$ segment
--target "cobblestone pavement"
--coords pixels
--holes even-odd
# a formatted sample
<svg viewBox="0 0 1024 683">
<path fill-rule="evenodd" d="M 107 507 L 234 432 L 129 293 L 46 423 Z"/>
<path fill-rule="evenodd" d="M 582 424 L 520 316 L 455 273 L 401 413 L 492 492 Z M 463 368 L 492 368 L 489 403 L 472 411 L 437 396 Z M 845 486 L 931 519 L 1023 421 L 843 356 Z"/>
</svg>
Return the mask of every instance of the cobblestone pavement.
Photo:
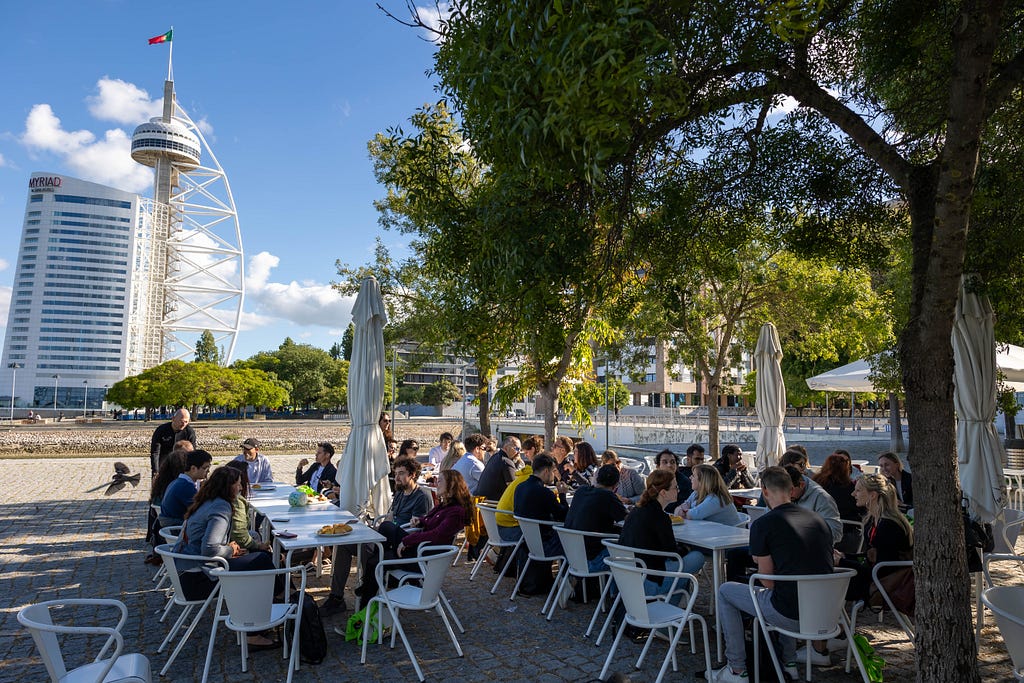
<svg viewBox="0 0 1024 683">
<path fill-rule="evenodd" d="M 155 675 L 167 658 L 155 652 L 168 626 L 157 621 L 164 594 L 154 591 L 153 570 L 142 562 L 146 549 L 142 541 L 148 484 L 126 488 L 106 498 L 102 490 L 113 472 L 112 459 L 88 458 L 71 461 L 52 459 L 0 460 L 0 672 L 0 681 L 42 680 L 45 674 L 30 636 L 16 622 L 17 609 L 31 602 L 64 597 L 114 597 L 127 603 L 130 617 L 123 631 L 128 651 L 142 652 L 150 658 Z M 547 623 L 538 613 L 544 599 L 535 597 L 507 600 L 513 583 L 507 579 L 492 597 L 488 591 L 495 575 L 486 567 L 474 582 L 468 582 L 470 567 L 462 563 L 450 572 L 445 590 L 468 631 L 459 637 L 466 656 L 458 658 L 435 615 L 410 614 L 402 620 L 428 681 L 591 681 L 599 674 L 610 640 L 599 647 L 581 636 L 591 615 L 590 607 L 572 603 Z M 319 667 L 304 666 L 294 681 L 414 681 L 415 674 L 400 644 L 396 650 L 371 645 L 365 667 L 359 663 L 359 648 L 333 633 L 332 627 L 348 614 L 326 620 L 331 654 Z M 211 681 L 282 681 L 286 671 L 278 650 L 252 654 L 249 673 L 240 673 L 238 648 L 223 632 L 218 640 Z M 888 616 L 881 625 L 871 615 L 860 626 L 886 661 L 885 681 L 913 681 L 912 650 Z M 207 619 L 162 681 L 199 681 L 210 630 Z M 979 656 L 985 681 L 1011 680 L 1009 660 L 990 616 Z M 632 668 L 641 648 L 631 643 L 622 645 L 612 670 L 627 673 L 633 681 L 653 681 L 665 650 L 659 641 L 639 672 Z M 691 681 L 703 665 L 703 654 L 679 648 L 679 671 L 666 675 L 666 681 Z M 814 681 L 858 681 L 857 671 L 847 675 L 839 664 L 814 670 Z M 270 456 L 279 478 L 294 467 L 294 456 Z M 311 580 L 316 598 L 326 596 L 329 577 Z M 144 471 L 145 458 L 123 458 L 133 471 Z M 699 610 L 706 614 L 706 576 Z M 75 654 L 87 653 L 90 642 L 75 646 Z"/>
</svg>

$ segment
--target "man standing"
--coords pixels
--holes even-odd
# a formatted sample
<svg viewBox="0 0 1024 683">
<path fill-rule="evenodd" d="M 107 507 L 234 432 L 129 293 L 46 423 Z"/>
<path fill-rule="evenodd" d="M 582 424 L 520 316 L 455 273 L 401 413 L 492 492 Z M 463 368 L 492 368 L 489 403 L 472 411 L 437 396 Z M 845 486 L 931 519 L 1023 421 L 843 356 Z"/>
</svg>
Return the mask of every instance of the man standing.
<svg viewBox="0 0 1024 683">
<path fill-rule="evenodd" d="M 438 468 L 448 452 L 454 439 L 453 435 L 448 432 L 444 432 L 440 435 L 438 445 L 434 447 L 429 451 L 428 458 L 428 463 Z"/>
<path fill-rule="evenodd" d="M 393 467 L 396 489 L 390 509 L 381 525 L 390 524 L 400 527 L 410 522 L 413 517 L 423 518 L 432 506 L 432 499 L 429 493 L 418 486 L 417 481 L 421 467 L 420 463 L 413 458 L 400 456 L 395 462 Z M 329 595 L 319 607 L 325 615 L 349 609 L 343 595 L 351 569 L 353 555 L 360 548 L 350 544 L 337 546 L 334 551 L 334 561 Z M 361 550 L 363 555 L 364 567 L 370 567 L 370 572 L 378 559 L 370 556 L 376 554 L 377 548 L 376 544 L 363 544 Z M 364 604 L 369 601 L 369 597 L 365 597 Z"/>
<path fill-rule="evenodd" d="M 765 498 L 772 509 L 754 522 L 750 529 L 750 549 L 760 573 L 782 575 L 830 574 L 833 570 L 832 533 L 821 516 L 791 503 L 792 480 L 784 468 L 772 466 L 762 473 L 761 482 Z M 718 671 L 709 672 L 708 680 L 724 683 L 747 683 L 746 648 L 743 625 L 743 614 L 755 615 L 753 599 L 757 600 L 761 611 L 768 623 L 792 630 L 799 630 L 798 585 L 794 582 L 763 581 L 764 586 L 755 589 L 753 598 L 746 583 L 728 582 L 719 587 L 720 616 L 725 637 L 727 665 Z M 780 635 L 779 640 L 782 651 L 782 661 L 791 677 L 797 677 L 795 640 Z"/>
<path fill-rule="evenodd" d="M 183 524 L 185 513 L 192 503 L 200 482 L 206 478 L 209 472 L 212 460 L 212 456 L 204 450 L 195 450 L 185 454 L 185 471 L 169 485 L 162 499 L 159 520 L 162 527 L 179 525 Z"/>
<path fill-rule="evenodd" d="M 722 447 L 722 456 L 714 464 L 730 489 L 745 488 L 750 488 L 754 486 L 753 481 L 747 471 L 747 466 L 742 462 L 742 450 L 736 444 L 730 444 Z"/>
<path fill-rule="evenodd" d="M 261 441 L 251 436 L 241 443 L 242 454 L 233 459 L 237 461 L 245 461 L 248 466 L 248 472 L 250 484 L 265 483 L 273 482 L 273 477 L 269 460 L 259 452 L 261 445 Z"/>
<path fill-rule="evenodd" d="M 489 500 L 498 501 L 505 489 L 514 478 L 521 462 L 519 455 L 521 451 L 520 440 L 514 436 L 509 436 L 504 441 L 501 449 L 489 458 L 481 473 L 477 486 L 472 492 L 474 496 L 482 496 Z"/>
<path fill-rule="evenodd" d="M 304 458 L 300 461 L 296 470 L 296 485 L 307 485 L 318 492 L 325 488 L 333 487 L 337 477 L 337 468 L 331 463 L 335 450 L 332 444 L 324 442 L 318 445 L 315 457 L 314 464 L 304 471 L 302 470 L 310 463 Z"/>
<path fill-rule="evenodd" d="M 464 442 L 466 453 L 454 464 L 453 469 L 461 474 L 471 492 L 475 490 L 485 465 L 483 460 L 487 438 L 480 433 L 469 435 Z"/>
<path fill-rule="evenodd" d="M 155 478 L 164 457 L 171 452 L 176 442 L 182 440 L 186 440 L 196 447 L 196 432 L 190 425 L 190 412 L 184 408 L 180 408 L 174 413 L 170 422 L 160 425 L 152 434 L 150 453 L 152 474 Z"/>
</svg>

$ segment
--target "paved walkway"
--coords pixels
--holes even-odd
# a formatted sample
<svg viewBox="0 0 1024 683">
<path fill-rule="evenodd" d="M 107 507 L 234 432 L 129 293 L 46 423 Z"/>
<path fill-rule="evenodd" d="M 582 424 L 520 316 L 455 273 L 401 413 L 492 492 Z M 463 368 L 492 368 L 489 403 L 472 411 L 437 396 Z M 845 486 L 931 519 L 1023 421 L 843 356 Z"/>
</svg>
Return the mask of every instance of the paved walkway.
<svg viewBox="0 0 1024 683">
<path fill-rule="evenodd" d="M 154 613 L 164 604 L 162 594 L 153 590 L 152 569 L 141 561 L 146 551 L 142 541 L 148 486 L 128 487 L 106 498 L 102 489 L 113 473 L 112 459 L 42 460 L 0 460 L 0 654 L 0 681 L 37 681 L 46 676 L 30 637 L 16 622 L 16 611 L 26 603 L 62 597 L 115 597 L 129 605 L 129 619 L 123 631 L 127 649 L 149 655 L 155 674 L 167 659 L 155 651 L 167 630 Z M 507 599 L 513 584 L 507 579 L 493 597 L 488 592 L 494 576 L 487 568 L 470 584 L 468 565 L 461 564 L 450 572 L 445 589 L 468 631 L 459 637 L 466 656 L 458 659 L 436 617 L 409 614 L 407 631 L 428 681 L 591 681 L 599 674 L 610 640 L 598 647 L 581 636 L 591 615 L 590 607 L 570 603 L 568 611 L 557 611 L 551 623 L 539 616 L 542 598 Z M 359 648 L 335 635 L 331 628 L 342 616 L 327 621 L 331 653 L 323 664 L 298 671 L 294 681 L 415 681 L 415 674 L 402 648 L 370 647 L 366 666 L 359 664 Z M 238 651 L 232 640 L 220 635 L 211 681 L 284 681 L 285 667 L 278 650 L 252 654 L 249 673 L 240 673 Z M 913 661 L 910 647 L 889 617 L 880 626 L 872 616 L 863 628 L 887 662 L 886 681 L 913 680 Z M 165 681 L 197 681 L 201 677 L 209 626 L 207 621 L 172 667 Z M 990 617 L 980 657 L 984 680 L 1009 680 L 1010 662 Z M 653 681 L 664 650 L 657 643 L 641 671 L 632 669 L 640 646 L 626 643 L 621 648 L 612 670 L 627 673 L 633 681 Z M 667 674 L 667 681 L 691 681 L 703 665 L 703 655 L 679 649 L 679 672 Z M 860 677 L 838 665 L 815 670 L 814 681 L 857 681 Z M 294 466 L 293 457 L 272 456 L 272 463 L 284 473 Z M 316 597 L 326 596 L 329 577 L 313 581 Z M 144 471 L 146 459 L 122 458 L 135 471 Z"/>
</svg>

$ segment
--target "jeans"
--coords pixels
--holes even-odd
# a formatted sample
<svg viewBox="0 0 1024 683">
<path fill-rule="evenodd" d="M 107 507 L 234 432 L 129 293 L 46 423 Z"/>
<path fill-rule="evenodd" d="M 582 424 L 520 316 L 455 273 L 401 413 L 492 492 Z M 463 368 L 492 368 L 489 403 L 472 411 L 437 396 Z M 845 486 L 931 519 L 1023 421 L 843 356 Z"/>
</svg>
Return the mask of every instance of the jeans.
<svg viewBox="0 0 1024 683">
<path fill-rule="evenodd" d="M 645 595 L 652 596 L 666 595 L 672 587 L 673 580 L 667 577 L 656 577 L 662 579 L 660 583 L 653 579 L 644 579 Z M 705 559 L 701 552 L 695 550 L 684 556 L 682 571 L 693 575 L 700 571 Z M 678 563 L 674 560 L 666 560 L 665 571 L 679 571 Z M 676 593 L 670 600 L 671 604 L 679 605 L 683 597 L 682 593 Z M 690 586 L 677 582 L 676 589 L 691 590 Z"/>
<path fill-rule="evenodd" d="M 719 589 L 719 618 L 722 624 L 726 649 L 725 653 L 729 666 L 736 672 L 746 671 L 746 648 L 743 624 L 743 614 L 756 615 L 748 583 L 726 582 Z M 795 631 L 799 631 L 799 621 L 780 614 L 771 603 L 772 589 L 755 586 L 754 593 L 766 623 Z M 795 661 L 795 640 L 779 634 L 777 639 L 782 650 L 781 657 L 782 664 Z"/>
</svg>

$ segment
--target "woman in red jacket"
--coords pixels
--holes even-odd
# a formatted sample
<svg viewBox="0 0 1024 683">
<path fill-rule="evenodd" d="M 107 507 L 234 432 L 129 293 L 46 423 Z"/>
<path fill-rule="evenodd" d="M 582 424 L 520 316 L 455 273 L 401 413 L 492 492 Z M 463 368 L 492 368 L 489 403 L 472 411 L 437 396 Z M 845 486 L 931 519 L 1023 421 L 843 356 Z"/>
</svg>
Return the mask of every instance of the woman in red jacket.
<svg viewBox="0 0 1024 683">
<path fill-rule="evenodd" d="M 439 474 L 437 485 L 438 504 L 422 518 L 413 517 L 410 523 L 411 529 L 399 538 L 395 551 L 396 557 L 415 557 L 418 545 L 451 545 L 457 533 L 466 526 L 473 510 L 472 498 L 464 479 L 459 471 L 447 470 Z"/>
</svg>

